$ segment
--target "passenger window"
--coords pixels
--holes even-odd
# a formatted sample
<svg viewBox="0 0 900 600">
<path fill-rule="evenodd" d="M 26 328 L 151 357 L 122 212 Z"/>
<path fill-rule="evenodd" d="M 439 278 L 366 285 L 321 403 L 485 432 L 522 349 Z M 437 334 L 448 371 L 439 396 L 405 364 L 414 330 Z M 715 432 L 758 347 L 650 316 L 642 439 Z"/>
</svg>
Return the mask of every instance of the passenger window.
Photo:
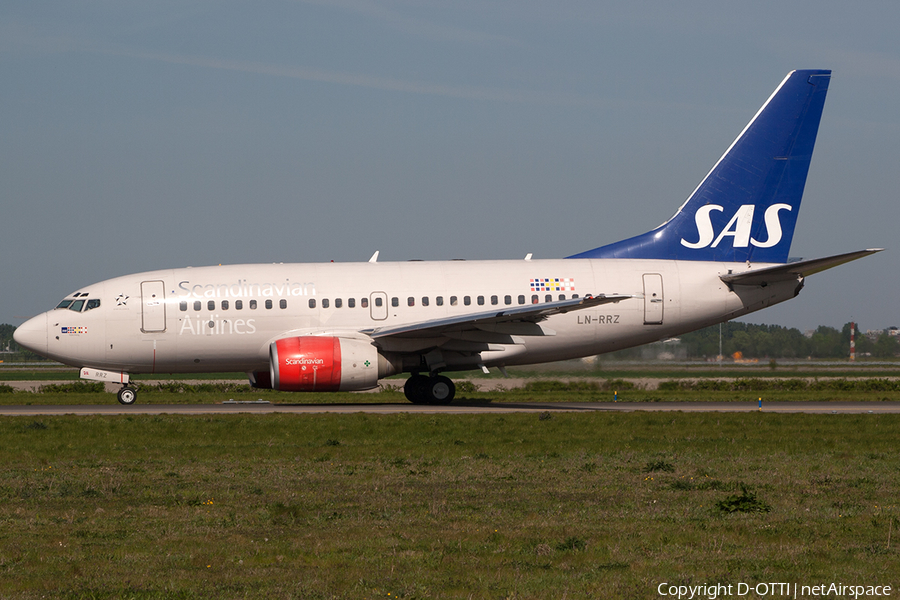
<svg viewBox="0 0 900 600">
<path fill-rule="evenodd" d="M 187 301 L 181 301 L 179 305 L 179 308 L 181 312 L 187 311 L 188 307 L 188 305 Z"/>
<path fill-rule="evenodd" d="M 279 305 L 280 309 L 286 309 L 287 307 L 287 301 L 286 299 L 282 299 L 279 301 Z"/>
<path fill-rule="evenodd" d="M 222 310 L 228 310 L 229 306 L 229 302 L 228 300 L 224 300 L 221 302 L 221 306 Z"/>
<path fill-rule="evenodd" d="M 268 309 L 272 309 L 273 307 L 273 302 L 271 299 L 267 299 L 265 302 L 265 308 Z"/>
<path fill-rule="evenodd" d="M 348 298 L 347 305 L 348 303 L 348 308 L 355 308 L 355 299 L 353 298 Z"/>
<path fill-rule="evenodd" d="M 411 306 L 409 307 L 415 306 L 415 301 L 414 297 L 408 297 L 408 306 Z"/>
<path fill-rule="evenodd" d="M 484 296 L 478 296 L 477 299 L 477 304 L 480 306 L 485 304 L 485 301 Z"/>
<path fill-rule="evenodd" d="M 59 309 L 64 309 L 68 307 L 72 302 L 72 300 L 66 299 L 64 299 L 58 304 L 56 308 Z"/>
<path fill-rule="evenodd" d="M 579 296 L 578 294 L 573 294 L 572 297 L 572 299 L 576 299 L 580 297 Z"/>
<path fill-rule="evenodd" d="M 519 295 L 518 298 L 518 304 L 522 305 L 525 304 L 525 296 L 523 295 Z"/>
<path fill-rule="evenodd" d="M 257 300 L 253 299 L 254 300 L 250 300 L 249 304 L 249 308 L 252 310 L 258 309 L 257 308 L 258 305 Z"/>
<path fill-rule="evenodd" d="M 383 303 L 383 299 L 380 297 L 376 297 L 374 301 L 376 307 L 381 307 Z M 394 300 L 396 301 L 396 297 Z"/>
<path fill-rule="evenodd" d="M 504 301 L 505 305 L 511 305 L 512 303 L 512 299 L 511 295 L 505 295 L 504 297 Z"/>
<path fill-rule="evenodd" d="M 334 302 L 335 308 L 341 308 L 343 303 L 341 298 L 336 298 Z"/>
<path fill-rule="evenodd" d="M 197 300 L 195 301 L 194 302 L 193 307 L 194 311 L 199 311 L 202 309 L 202 305 L 201 301 Z"/>
<path fill-rule="evenodd" d="M 471 305 L 471 297 L 469 296 L 464 296 L 464 305 L 467 306 Z"/>
<path fill-rule="evenodd" d="M 458 298 L 455 296 L 451 296 L 450 299 L 450 305 L 452 306 L 456 306 L 458 303 Z"/>
<path fill-rule="evenodd" d="M 539 297 L 536 295 L 532 295 L 532 296 L 531 300 L 532 304 L 537 304 L 539 301 Z"/>
<path fill-rule="evenodd" d="M 315 309 L 316 307 L 316 301 L 314 298 L 310 298 L 312 299 L 309 299 L 308 304 L 310 309 Z"/>
<path fill-rule="evenodd" d="M 442 296 L 438 296 L 437 298 L 436 296 L 436 305 L 438 306 L 442 306 L 443 304 L 443 298 Z"/>
<path fill-rule="evenodd" d="M 492 295 L 491 298 L 491 303 L 492 305 L 496 305 L 499 303 L 499 299 L 497 295 Z"/>
<path fill-rule="evenodd" d="M 363 308 L 368 308 L 368 298 L 364 297 L 360 299 L 360 306 Z M 376 298 L 376 304 L 381 307 L 381 298 Z"/>
<path fill-rule="evenodd" d="M 243 304 L 242 300 L 236 300 L 235 303 L 235 308 L 236 310 L 240 310 L 243 308 Z"/>
<path fill-rule="evenodd" d="M 566 298 L 565 294 L 560 294 L 558 298 L 561 301 L 566 300 Z"/>
<path fill-rule="evenodd" d="M 209 300 L 208 303 L 208 310 L 210 311 L 214 311 L 215 309 L 215 301 L 211 300 Z"/>
<path fill-rule="evenodd" d="M 426 296 L 422 298 L 422 306 L 429 306 L 429 297 Z"/>
<path fill-rule="evenodd" d="M 327 298 L 322 300 L 322 308 L 325 309 L 329 308 L 330 304 L 329 299 L 328 300 Z"/>
<path fill-rule="evenodd" d="M 392 307 L 398 307 L 399 305 L 399 298 L 397 297 L 392 297 L 391 302 Z"/>
<path fill-rule="evenodd" d="M 552 295 L 548 294 L 545 297 L 545 302 L 552 302 Z"/>
</svg>

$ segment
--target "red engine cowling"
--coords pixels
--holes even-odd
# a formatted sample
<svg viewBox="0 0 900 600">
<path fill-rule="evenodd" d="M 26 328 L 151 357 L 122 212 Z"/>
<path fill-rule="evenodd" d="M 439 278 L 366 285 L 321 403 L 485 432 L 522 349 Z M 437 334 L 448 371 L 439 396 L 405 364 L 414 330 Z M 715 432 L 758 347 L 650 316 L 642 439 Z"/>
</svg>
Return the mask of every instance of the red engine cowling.
<svg viewBox="0 0 900 600">
<path fill-rule="evenodd" d="M 270 345 L 270 376 L 272 389 L 284 391 L 348 391 L 372 389 L 377 386 L 379 367 L 379 357 L 377 349 L 370 343 L 362 340 L 320 336 L 304 336 L 278 340 Z"/>
</svg>

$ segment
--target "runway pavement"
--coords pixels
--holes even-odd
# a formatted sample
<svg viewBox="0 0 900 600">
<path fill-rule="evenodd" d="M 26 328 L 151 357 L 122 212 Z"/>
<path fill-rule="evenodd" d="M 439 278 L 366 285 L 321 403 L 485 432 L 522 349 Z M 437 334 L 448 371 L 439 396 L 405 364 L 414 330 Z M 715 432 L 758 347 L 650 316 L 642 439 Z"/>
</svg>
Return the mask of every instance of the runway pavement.
<svg viewBox="0 0 900 600">
<path fill-rule="evenodd" d="M 297 414 L 352 413 L 385 414 L 405 413 L 416 414 L 470 414 L 556 412 L 588 412 L 593 411 L 616 412 L 650 411 L 657 412 L 754 412 L 823 414 L 900 414 L 900 402 L 763 402 L 761 409 L 757 402 L 655 402 L 651 403 L 629 402 L 570 403 L 480 403 L 463 401 L 446 406 L 427 406 L 404 403 L 362 404 L 273 404 L 266 402 L 226 402 L 217 404 L 140 404 L 125 406 L 117 404 L 101 405 L 52 405 L 0 406 L 0 416 L 75 415 L 148 415 L 171 414 L 194 415 L 227 414 L 259 414 L 280 413 Z"/>
</svg>

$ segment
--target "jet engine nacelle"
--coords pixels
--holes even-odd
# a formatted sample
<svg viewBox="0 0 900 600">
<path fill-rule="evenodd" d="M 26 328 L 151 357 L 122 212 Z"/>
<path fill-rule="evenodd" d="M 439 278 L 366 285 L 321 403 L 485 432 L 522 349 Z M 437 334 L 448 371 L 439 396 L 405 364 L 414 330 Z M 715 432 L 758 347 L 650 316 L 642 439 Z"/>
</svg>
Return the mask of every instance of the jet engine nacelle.
<svg viewBox="0 0 900 600">
<path fill-rule="evenodd" d="M 388 364 L 371 343 L 363 340 L 321 336 L 303 336 L 277 340 L 270 345 L 270 384 L 273 389 L 284 391 L 350 391 L 371 389 L 377 386 L 380 370 L 387 371 Z"/>
</svg>

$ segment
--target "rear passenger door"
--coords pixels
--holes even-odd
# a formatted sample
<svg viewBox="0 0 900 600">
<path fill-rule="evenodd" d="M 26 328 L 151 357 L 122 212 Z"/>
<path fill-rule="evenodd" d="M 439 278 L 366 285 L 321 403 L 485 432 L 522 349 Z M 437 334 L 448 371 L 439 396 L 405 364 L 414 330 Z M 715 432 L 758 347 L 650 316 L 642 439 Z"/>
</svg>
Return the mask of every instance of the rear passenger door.
<svg viewBox="0 0 900 600">
<path fill-rule="evenodd" d="M 644 325 L 663 324 L 664 301 L 662 274 L 643 274 L 644 300 Z"/>
</svg>

